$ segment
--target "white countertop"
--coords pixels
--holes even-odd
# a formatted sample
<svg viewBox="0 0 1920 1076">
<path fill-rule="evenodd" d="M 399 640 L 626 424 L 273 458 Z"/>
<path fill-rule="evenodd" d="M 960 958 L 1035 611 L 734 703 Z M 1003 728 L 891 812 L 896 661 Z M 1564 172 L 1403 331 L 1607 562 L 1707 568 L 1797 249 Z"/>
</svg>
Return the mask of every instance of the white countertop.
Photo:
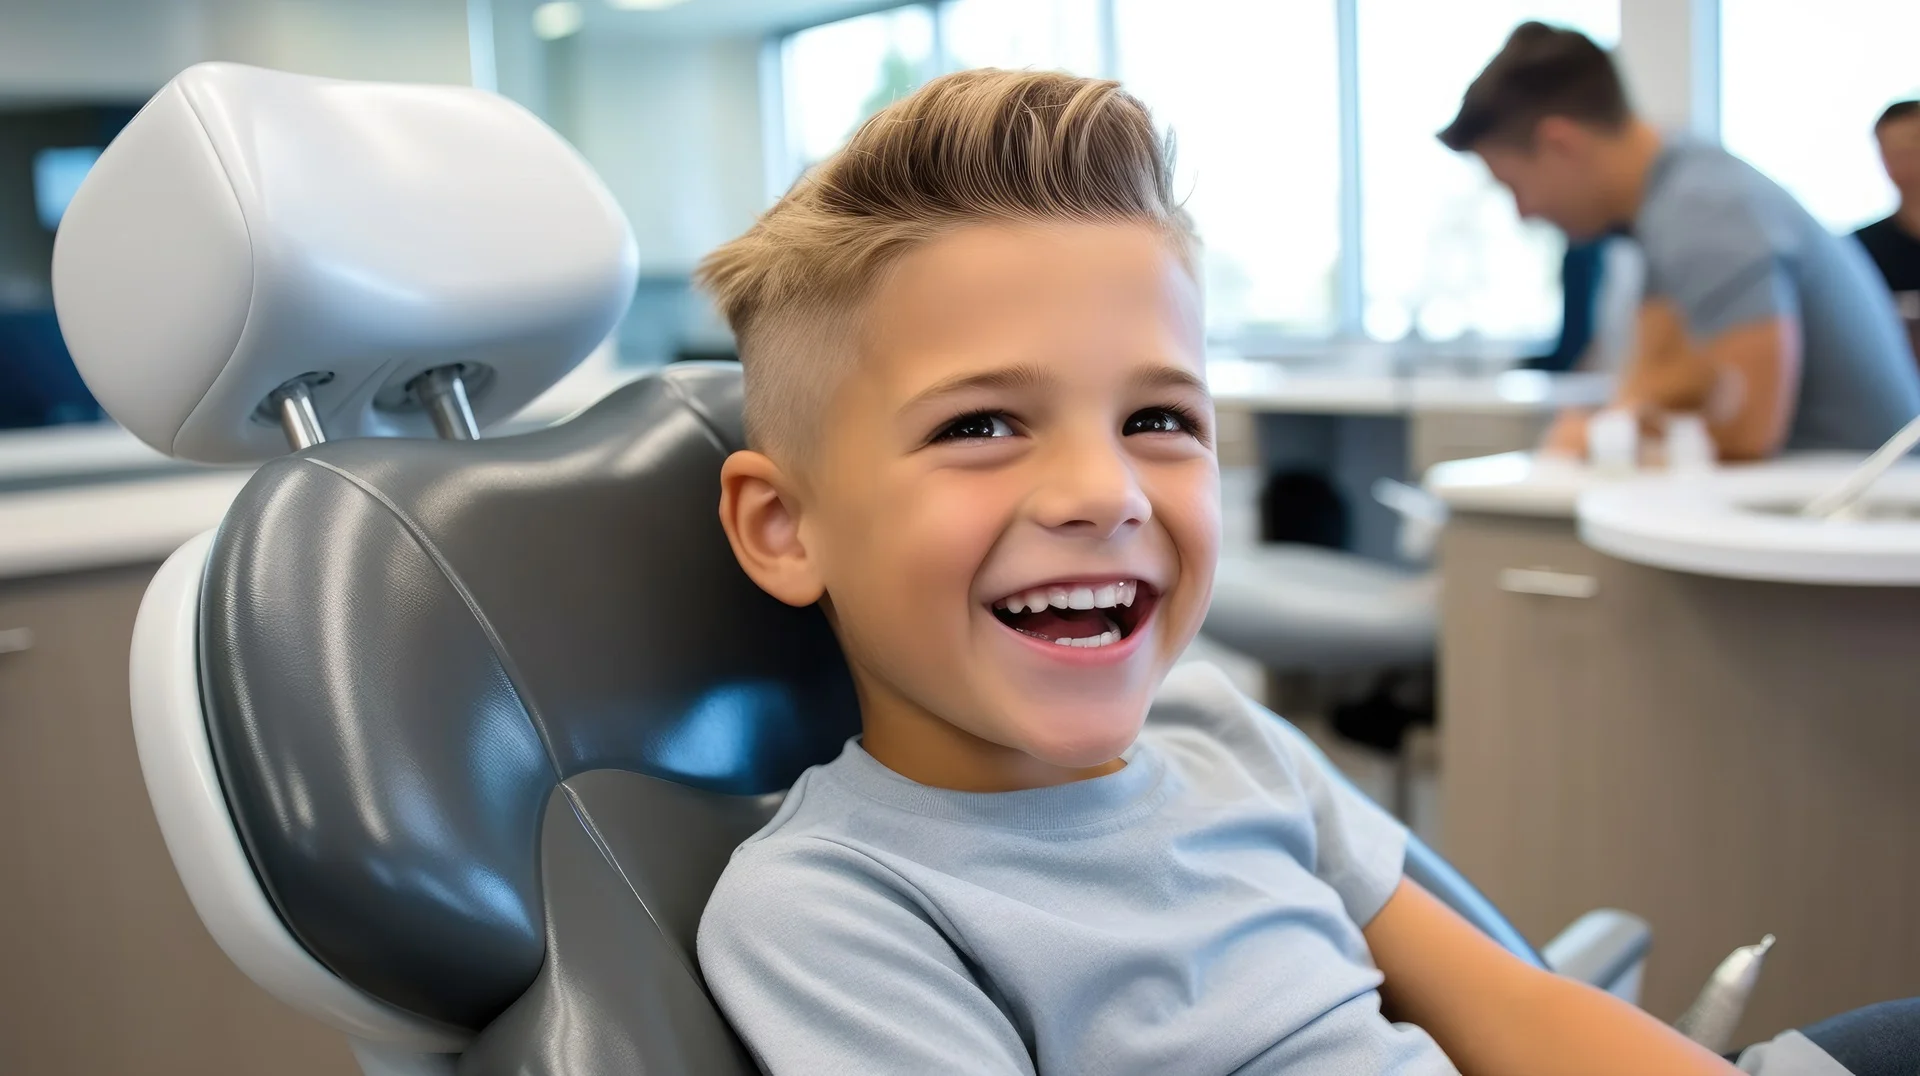
<svg viewBox="0 0 1920 1076">
<path fill-rule="evenodd" d="M 216 526 L 252 472 L 247 470 L 221 469 L 0 495 L 0 579 L 159 561 L 192 536 Z"/>
<path fill-rule="evenodd" d="M 1430 468 L 1424 479 L 1423 486 L 1455 511 L 1573 519 L 1580 496 L 1588 490 L 1620 481 L 1603 475 L 1571 459 L 1518 452 L 1446 462 Z"/>
<path fill-rule="evenodd" d="M 1862 499 L 1869 510 L 1877 503 L 1913 510 L 1910 518 L 1875 518 L 1816 520 L 1794 514 L 1807 502 L 1838 485 L 1859 464 L 1859 457 L 1816 457 L 1778 461 L 1697 476 L 1638 481 L 1589 490 L 1578 499 L 1579 536 L 1587 545 L 1616 558 L 1670 570 L 1730 578 L 1804 584 L 1920 587 L 1920 462 L 1908 461 L 1885 474 Z"/>
<path fill-rule="evenodd" d="M 1496 414 L 1555 412 L 1563 408 L 1602 405 L 1610 396 L 1612 381 L 1607 375 L 1590 373 L 1551 374 L 1521 370 L 1476 374 L 1431 370 L 1398 373 L 1385 361 L 1298 365 L 1257 360 L 1217 358 L 1207 362 L 1208 381 L 1218 408 L 1260 412 L 1371 415 L 1402 415 L 1425 412 Z"/>
<path fill-rule="evenodd" d="M 89 423 L 25 430 L 0 431 L 0 487 L 10 482 L 54 480 L 69 477 L 77 478 L 113 473 L 162 470 L 179 464 L 148 446 L 114 423 Z"/>
<path fill-rule="evenodd" d="M 1616 558 L 1672 570 L 1731 578 L 1825 585 L 1920 586 L 1920 518 L 1819 521 L 1796 517 L 1790 511 L 1840 483 L 1865 454 L 1811 454 L 1681 476 L 1656 472 L 1609 476 L 1567 459 L 1515 453 L 1439 464 L 1427 474 L 1424 485 L 1454 511 L 1573 519 L 1585 544 Z M 1868 494 L 1866 502 L 1920 502 L 1920 461 L 1908 461 L 1888 473 Z"/>
</svg>

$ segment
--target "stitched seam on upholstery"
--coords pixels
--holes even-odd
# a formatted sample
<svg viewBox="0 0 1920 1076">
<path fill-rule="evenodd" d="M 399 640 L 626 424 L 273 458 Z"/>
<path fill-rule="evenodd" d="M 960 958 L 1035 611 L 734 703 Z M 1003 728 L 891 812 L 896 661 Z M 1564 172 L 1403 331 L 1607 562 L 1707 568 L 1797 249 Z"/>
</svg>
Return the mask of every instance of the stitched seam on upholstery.
<svg viewBox="0 0 1920 1076">
<path fill-rule="evenodd" d="M 556 783 L 563 780 L 561 767 L 543 716 L 537 703 L 525 688 L 518 670 L 490 621 L 470 591 L 422 527 L 380 490 L 359 477 L 329 462 L 309 457 L 296 457 L 303 462 L 320 467 L 341 477 L 382 505 L 408 533 L 464 603 L 485 637 L 494 657 L 527 715 L 547 757 Z"/>
<path fill-rule="evenodd" d="M 707 412 L 703 405 L 683 390 L 676 380 L 669 376 L 662 375 L 659 380 L 662 386 L 692 414 L 701 425 L 714 445 L 724 454 L 734 452 L 737 448 L 729 444 L 718 425 Z"/>
<path fill-rule="evenodd" d="M 694 982 L 705 989 L 704 979 L 660 921 L 620 863 L 597 825 L 590 816 L 575 790 L 563 780 L 559 784 L 560 789 L 566 794 L 571 810 L 606 863 L 611 868 L 646 915 L 650 923 L 680 964 L 692 977 Z"/>
<path fill-rule="evenodd" d="M 239 199 L 227 161 L 191 94 L 182 86 L 177 89 L 205 138 L 208 149 L 220 164 L 227 189 L 247 236 L 249 267 L 249 291 L 247 312 L 230 348 L 229 361 L 238 352 L 240 344 L 247 338 L 247 329 L 252 325 L 259 303 L 260 250 L 252 234 L 251 224 Z M 218 382 L 220 373 L 227 368 L 223 362 L 221 369 L 215 372 L 201 391 L 200 400 L 173 432 L 165 452 L 172 457 L 181 433 L 206 406 L 206 398 Z"/>
</svg>

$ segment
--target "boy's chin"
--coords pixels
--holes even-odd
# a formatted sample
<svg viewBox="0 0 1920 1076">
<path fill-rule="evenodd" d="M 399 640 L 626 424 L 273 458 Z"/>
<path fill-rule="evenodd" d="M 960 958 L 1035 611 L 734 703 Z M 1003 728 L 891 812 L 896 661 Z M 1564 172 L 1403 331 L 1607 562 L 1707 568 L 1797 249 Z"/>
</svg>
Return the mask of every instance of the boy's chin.
<svg viewBox="0 0 1920 1076">
<path fill-rule="evenodd" d="M 1010 744 L 1036 760 L 1064 769 L 1086 769 L 1108 763 L 1125 752 L 1138 736 L 1143 723 L 1143 714 L 1117 714 L 1110 720 L 1080 720 L 1066 727 L 1059 725 L 1060 715 L 1033 715 L 1033 722 L 1020 722 L 1027 728 Z"/>
</svg>

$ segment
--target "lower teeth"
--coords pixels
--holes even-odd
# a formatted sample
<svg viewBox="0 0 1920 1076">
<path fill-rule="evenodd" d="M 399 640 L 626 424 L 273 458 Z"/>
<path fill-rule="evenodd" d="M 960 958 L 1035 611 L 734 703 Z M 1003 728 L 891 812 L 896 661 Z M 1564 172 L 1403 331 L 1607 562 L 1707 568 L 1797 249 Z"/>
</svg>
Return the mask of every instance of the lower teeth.
<svg viewBox="0 0 1920 1076">
<path fill-rule="evenodd" d="M 1058 645 L 1070 646 L 1082 648 L 1093 648 L 1109 645 L 1120 640 L 1121 636 L 1118 631 L 1109 631 L 1093 637 L 1077 638 L 1057 638 L 1053 641 Z"/>
</svg>

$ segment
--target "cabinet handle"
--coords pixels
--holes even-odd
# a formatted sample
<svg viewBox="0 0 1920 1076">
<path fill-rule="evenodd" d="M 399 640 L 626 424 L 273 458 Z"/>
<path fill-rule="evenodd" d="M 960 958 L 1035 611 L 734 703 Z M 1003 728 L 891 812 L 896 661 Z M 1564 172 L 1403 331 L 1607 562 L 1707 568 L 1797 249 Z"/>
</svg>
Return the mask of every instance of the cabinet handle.
<svg viewBox="0 0 1920 1076">
<path fill-rule="evenodd" d="M 1512 593 L 1567 598 L 1586 599 L 1594 597 L 1598 589 L 1598 581 L 1594 576 L 1543 569 L 1506 568 L 1499 573 L 1498 583 L 1499 589 Z"/>
<path fill-rule="evenodd" d="M 22 627 L 0 630 L 0 655 L 25 652 L 31 649 L 34 643 L 34 634 L 30 628 Z"/>
</svg>

